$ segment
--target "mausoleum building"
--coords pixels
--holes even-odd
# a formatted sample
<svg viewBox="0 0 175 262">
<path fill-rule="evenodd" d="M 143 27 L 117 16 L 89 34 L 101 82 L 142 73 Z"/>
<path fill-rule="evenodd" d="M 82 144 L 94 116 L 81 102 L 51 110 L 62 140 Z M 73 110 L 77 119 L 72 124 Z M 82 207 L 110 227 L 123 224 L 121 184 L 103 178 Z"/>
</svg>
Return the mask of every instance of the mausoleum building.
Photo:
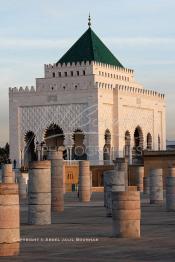
<svg viewBox="0 0 175 262">
<path fill-rule="evenodd" d="M 166 130 L 165 99 L 164 94 L 161 94 L 156 91 L 146 89 L 134 79 L 134 71 L 125 67 L 110 51 L 93 31 L 89 21 L 89 28 L 67 52 L 55 64 L 44 65 L 44 78 L 36 78 L 36 87 L 19 87 L 9 88 L 9 116 L 10 138 L 10 155 L 12 162 L 15 158 L 19 166 L 24 165 L 37 157 L 42 158 L 47 158 L 47 150 L 58 148 L 60 146 L 64 146 L 64 158 L 70 160 L 85 159 L 89 159 L 92 165 L 115 159 L 117 157 L 127 156 L 133 163 L 141 154 L 142 150 L 162 150 L 166 149 Z"/>
</svg>

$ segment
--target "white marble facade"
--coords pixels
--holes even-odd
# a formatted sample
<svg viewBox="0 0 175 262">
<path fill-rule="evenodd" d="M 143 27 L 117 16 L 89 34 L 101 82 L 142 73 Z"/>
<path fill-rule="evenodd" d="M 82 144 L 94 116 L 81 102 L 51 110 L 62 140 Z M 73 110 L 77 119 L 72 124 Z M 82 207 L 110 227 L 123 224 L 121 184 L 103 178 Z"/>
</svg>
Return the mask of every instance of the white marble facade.
<svg viewBox="0 0 175 262">
<path fill-rule="evenodd" d="M 81 130 L 84 135 L 84 142 L 87 158 L 91 160 L 91 163 L 102 163 L 104 156 L 105 134 L 107 130 L 110 134 L 110 160 L 118 156 L 122 156 L 126 154 L 126 133 L 129 137 L 129 147 L 128 147 L 130 158 L 132 158 L 132 151 L 136 141 L 134 137 L 137 128 L 140 138 L 139 143 L 145 150 L 150 142 L 149 148 L 155 150 L 164 150 L 166 147 L 166 129 L 165 100 L 164 95 L 151 90 L 147 90 L 134 80 L 134 71 L 129 69 L 117 67 L 96 62 L 45 65 L 45 77 L 36 79 L 36 87 L 15 88 L 9 88 L 9 116 L 10 138 L 10 155 L 12 162 L 15 158 L 20 166 L 23 162 L 26 149 L 26 143 L 25 136 L 30 131 L 34 133 L 35 137 L 34 142 L 39 144 L 45 140 L 45 134 L 48 127 L 52 124 L 59 126 L 64 134 L 64 146 L 70 149 L 73 145 L 73 135 L 75 130 Z M 66 158 L 72 158 L 69 153 Z"/>
</svg>

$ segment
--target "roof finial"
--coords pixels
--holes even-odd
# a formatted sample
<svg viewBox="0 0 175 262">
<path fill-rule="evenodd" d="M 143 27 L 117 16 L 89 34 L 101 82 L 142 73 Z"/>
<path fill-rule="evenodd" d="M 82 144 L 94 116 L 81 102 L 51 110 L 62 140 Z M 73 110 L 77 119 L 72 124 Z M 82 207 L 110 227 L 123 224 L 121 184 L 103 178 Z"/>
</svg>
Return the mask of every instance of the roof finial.
<svg viewBox="0 0 175 262">
<path fill-rule="evenodd" d="M 91 17 L 89 12 L 88 25 L 90 29 L 91 26 Z"/>
</svg>

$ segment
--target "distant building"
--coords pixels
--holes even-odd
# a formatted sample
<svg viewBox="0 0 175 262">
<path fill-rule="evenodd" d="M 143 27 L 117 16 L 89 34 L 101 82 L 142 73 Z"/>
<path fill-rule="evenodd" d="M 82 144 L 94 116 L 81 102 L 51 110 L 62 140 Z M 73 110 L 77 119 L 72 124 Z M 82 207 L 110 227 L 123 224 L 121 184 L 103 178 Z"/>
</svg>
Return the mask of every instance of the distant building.
<svg viewBox="0 0 175 262">
<path fill-rule="evenodd" d="M 169 150 L 175 150 L 175 140 L 173 141 L 168 141 L 167 139 L 166 145 L 166 149 Z"/>
<path fill-rule="evenodd" d="M 142 149 L 155 150 L 166 150 L 166 129 L 165 102 L 164 95 L 152 90 L 147 90 L 134 79 L 134 71 L 123 66 L 98 37 L 91 28 L 90 19 L 89 22 L 89 28 L 67 52 L 63 56 L 57 63 L 50 65 L 45 65 L 44 70 L 44 78 L 36 78 L 36 87 L 9 88 L 10 136 L 10 157 L 12 160 L 16 159 L 19 164 L 27 163 L 36 158 L 36 150 L 43 155 L 43 148 L 54 148 L 65 145 L 65 158 L 70 159 L 88 159 L 94 164 L 105 161 L 109 161 L 119 156 L 128 156 L 131 161 L 136 159 L 141 153 Z"/>
</svg>

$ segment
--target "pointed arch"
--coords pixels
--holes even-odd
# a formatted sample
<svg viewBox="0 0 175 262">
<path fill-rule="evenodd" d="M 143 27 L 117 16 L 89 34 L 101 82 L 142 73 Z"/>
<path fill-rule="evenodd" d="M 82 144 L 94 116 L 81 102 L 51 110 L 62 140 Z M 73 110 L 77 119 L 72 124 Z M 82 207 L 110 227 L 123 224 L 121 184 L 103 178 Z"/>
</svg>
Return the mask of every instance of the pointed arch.
<svg viewBox="0 0 175 262">
<path fill-rule="evenodd" d="M 64 133 L 62 129 L 63 128 L 60 128 L 57 124 L 53 123 L 49 125 L 45 131 L 44 139 L 46 144 L 49 148 L 53 148 L 54 149 L 59 147 L 60 146 L 64 146 Z"/>
<path fill-rule="evenodd" d="M 134 135 L 134 140 L 133 155 L 133 159 L 139 160 L 140 159 L 141 159 L 143 148 L 144 141 L 143 137 L 143 133 L 141 128 L 142 127 L 138 126 L 135 128 Z"/>
<path fill-rule="evenodd" d="M 127 130 L 125 133 L 124 139 L 125 139 L 124 155 L 124 156 L 129 158 L 130 156 L 130 152 L 131 140 L 131 136 L 129 131 Z"/>
<path fill-rule="evenodd" d="M 147 136 L 146 140 L 147 138 L 146 142 L 147 140 L 147 150 L 152 150 L 152 137 L 150 133 L 148 133 Z"/>
<path fill-rule="evenodd" d="M 73 136 L 72 137 L 74 142 L 71 155 L 73 156 L 71 158 L 74 160 L 87 160 L 86 148 L 84 144 L 84 140 L 85 136 L 83 131 L 81 129 L 77 129 L 73 132 Z"/>
<path fill-rule="evenodd" d="M 35 161 L 37 157 L 36 156 L 35 139 L 35 135 L 33 131 L 29 130 L 30 131 L 27 131 L 24 137 L 25 144 L 24 155 L 24 165 L 27 167 L 29 163 L 29 162 L 34 161 Z"/>
<path fill-rule="evenodd" d="M 104 136 L 105 143 L 103 149 L 103 159 L 106 160 L 110 160 L 111 156 L 111 133 L 109 129 L 106 129 Z"/>
</svg>

